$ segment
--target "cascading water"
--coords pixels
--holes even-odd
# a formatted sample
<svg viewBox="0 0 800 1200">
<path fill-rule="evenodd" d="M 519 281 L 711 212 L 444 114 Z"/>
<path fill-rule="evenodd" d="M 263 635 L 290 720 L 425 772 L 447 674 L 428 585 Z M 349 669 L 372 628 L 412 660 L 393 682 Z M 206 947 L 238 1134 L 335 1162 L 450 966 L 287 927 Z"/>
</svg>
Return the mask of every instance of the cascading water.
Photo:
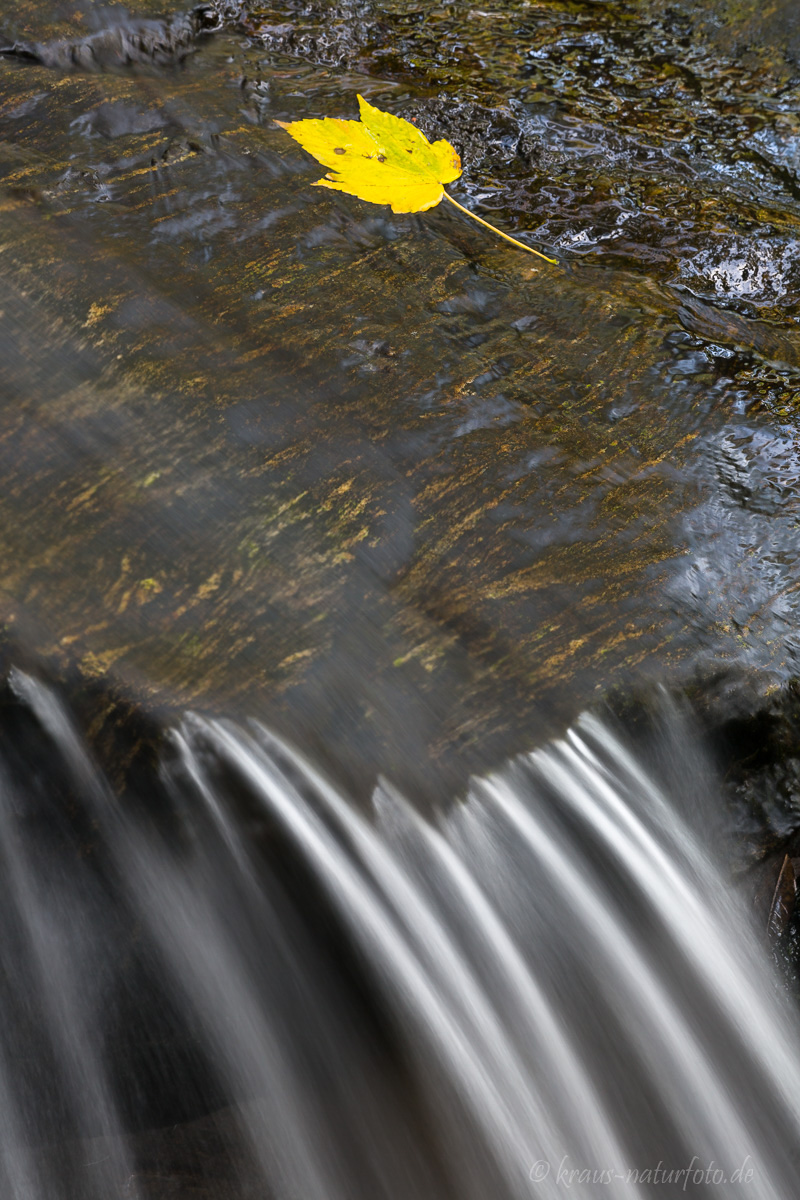
<svg viewBox="0 0 800 1200">
<path fill-rule="evenodd" d="M 20 706 L 51 748 L 59 769 L 45 773 L 6 744 L 0 768 L 0 1134 L 3 1200 L 146 1200 L 157 1192 L 137 1161 L 132 1128 L 161 1123 L 215 1109 L 229 1111 L 229 1177 L 157 1195 L 292 1200 L 508 1200 L 526 1197 L 717 1193 L 784 1200 L 794 1195 L 800 1137 L 800 1048 L 747 911 L 724 880 L 699 826 L 696 797 L 714 788 L 676 718 L 664 719 L 669 770 L 653 773 L 597 718 L 585 715 L 564 739 L 472 784 L 468 796 L 429 821 L 383 783 L 367 816 L 265 728 L 186 717 L 161 766 L 160 801 L 122 802 L 96 767 L 56 693 L 19 672 L 11 682 Z"/>
</svg>

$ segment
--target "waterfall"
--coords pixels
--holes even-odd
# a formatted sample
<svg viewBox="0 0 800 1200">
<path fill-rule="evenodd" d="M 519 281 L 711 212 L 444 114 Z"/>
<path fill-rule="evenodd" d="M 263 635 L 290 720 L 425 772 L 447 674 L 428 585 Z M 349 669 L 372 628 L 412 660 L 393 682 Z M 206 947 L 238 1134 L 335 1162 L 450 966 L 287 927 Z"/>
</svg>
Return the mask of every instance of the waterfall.
<svg viewBox="0 0 800 1200">
<path fill-rule="evenodd" d="M 387 782 L 377 784 L 368 812 L 257 721 L 244 726 L 189 714 L 166 737 L 154 795 L 121 795 L 97 766 L 68 709 L 54 690 L 17 670 L 11 680 L 17 703 L 48 753 L 34 762 L 6 739 L 0 757 L 0 1194 L 4 1200 L 149 1200 L 154 1183 L 137 1158 L 144 1130 L 213 1111 L 227 1113 L 226 1181 L 208 1170 L 201 1196 L 286 1200 L 519 1200 L 523 1198 L 716 1194 L 788 1200 L 796 1191 L 800 1129 L 800 1060 L 796 1016 L 788 1010 L 745 902 L 733 891 L 714 851 L 715 781 L 679 715 L 663 709 L 664 769 L 657 769 L 607 722 L 584 714 L 563 739 L 509 763 L 433 814 L 422 814 Z"/>
</svg>

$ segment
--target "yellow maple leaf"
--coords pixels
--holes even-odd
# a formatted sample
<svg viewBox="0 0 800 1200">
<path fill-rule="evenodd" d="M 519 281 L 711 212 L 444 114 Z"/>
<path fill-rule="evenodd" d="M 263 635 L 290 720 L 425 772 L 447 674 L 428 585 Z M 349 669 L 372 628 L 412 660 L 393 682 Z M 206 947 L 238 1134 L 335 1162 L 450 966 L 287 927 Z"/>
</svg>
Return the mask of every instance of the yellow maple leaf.
<svg viewBox="0 0 800 1200">
<path fill-rule="evenodd" d="M 551 262 L 556 262 L 497 229 L 458 203 L 446 191 L 443 185 L 456 179 L 462 174 L 460 158 L 454 147 L 444 139 L 430 143 L 423 133 L 408 121 L 378 109 L 358 95 L 361 121 L 330 118 L 301 120 L 290 123 L 275 122 L 331 171 L 315 185 L 343 192 L 373 203 L 388 204 L 395 213 L 417 212 L 432 208 L 444 199 L 472 218 L 513 244 Z"/>
</svg>

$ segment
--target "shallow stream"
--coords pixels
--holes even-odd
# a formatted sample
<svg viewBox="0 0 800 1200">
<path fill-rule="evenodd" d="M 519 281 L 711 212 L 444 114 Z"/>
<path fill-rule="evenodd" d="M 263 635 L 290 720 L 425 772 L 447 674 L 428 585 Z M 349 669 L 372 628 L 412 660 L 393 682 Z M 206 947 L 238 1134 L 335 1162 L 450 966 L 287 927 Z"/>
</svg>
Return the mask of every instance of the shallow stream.
<svg viewBox="0 0 800 1200">
<path fill-rule="evenodd" d="M 800 720 L 793 685 L 800 653 L 800 39 L 794 4 L 517 0 L 476 8 L 464 3 L 292 2 L 273 7 L 217 1 L 170 14 L 149 0 L 136 6 L 8 0 L 0 7 L 0 613 L 4 674 L 21 670 L 78 716 L 81 745 L 134 824 L 165 798 L 153 782 L 188 709 L 211 731 L 255 720 L 297 749 L 358 812 L 369 814 L 379 776 L 426 816 L 442 815 L 480 777 L 564 734 L 589 706 L 664 686 L 692 697 L 687 744 L 711 758 L 709 796 L 728 786 L 726 803 L 707 800 L 707 860 L 720 875 L 762 857 L 767 890 L 778 869 L 771 856 L 800 850 Z M 479 215 L 559 260 L 553 268 L 495 239 L 446 206 L 408 217 L 312 186 L 321 170 L 274 122 L 329 115 L 355 118 L 357 93 L 457 146 L 465 170 L 452 195 Z M 196 1118 L 264 1084 L 229 1074 L 194 1104 L 166 1086 L 160 1115 L 148 1084 L 140 1123 Z M 491 1164 L 474 1194 L 514 1195 L 496 1124 L 482 1125 L 449 1058 L 441 1070 Z M 412 1128 L 408 1142 L 428 1165 L 395 1196 L 465 1195 L 452 1160 L 427 1159 Z M 256 1167 L 278 1196 L 309 1196 L 309 1181 L 280 1185 L 263 1161 Z M 756 1194 L 784 1196 L 788 1169 L 776 1161 Z M 61 1098 L 44 1131 L 88 1123 Z M 32 742 L 31 789 L 58 764 Z M 731 962 L 762 961 L 743 926 Z M 344 1196 L 374 1195 L 368 1174 L 336 1185 Z M 420 1052 L 418 1005 L 400 1055 Z M 320 866 L 305 863 L 303 877 L 325 892 Z M 350 930 L 348 955 L 375 954 Z M 136 1125 L 136 1102 L 125 1100 L 122 1124 Z M 677 1093 L 651 1100 L 674 1114 Z M 688 779 L 664 792 L 678 802 Z"/>
</svg>

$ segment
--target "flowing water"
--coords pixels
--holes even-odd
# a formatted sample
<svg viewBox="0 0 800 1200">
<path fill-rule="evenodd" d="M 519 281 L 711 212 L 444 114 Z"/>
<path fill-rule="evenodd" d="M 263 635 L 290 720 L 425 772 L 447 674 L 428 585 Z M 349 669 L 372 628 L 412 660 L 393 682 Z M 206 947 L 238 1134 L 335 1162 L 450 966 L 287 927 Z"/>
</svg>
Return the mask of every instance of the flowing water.
<svg viewBox="0 0 800 1200">
<path fill-rule="evenodd" d="M 19 719 L 36 735 L 48 770 L 32 779 L 8 744 L 1 764 L 3 1021 L 0 1062 L 4 1198 L 41 1200 L 175 1195 L 137 1160 L 137 1140 L 121 1136 L 136 1109 L 169 1078 L 184 1103 L 226 1110 L 223 1171 L 208 1149 L 193 1165 L 192 1195 L 357 1200 L 371 1198 L 579 1196 L 718 1193 L 781 1199 L 793 1195 L 800 1131 L 800 1045 L 745 905 L 732 891 L 708 846 L 715 780 L 678 713 L 664 705 L 647 755 L 596 716 L 583 716 L 563 739 L 472 782 L 467 795 L 428 821 L 385 781 L 365 815 L 296 752 L 256 721 L 245 726 L 188 715 L 171 733 L 159 771 L 167 802 L 155 807 L 146 795 L 122 801 L 94 764 L 67 708 L 51 688 L 17 671 L 11 680 Z M 118 1043 L 133 1000 L 138 1014 L 127 1052 Z"/>
<path fill-rule="evenodd" d="M 730 888 L 730 825 L 759 853 L 800 851 L 800 586 L 800 126 L 800 45 L 795 0 L 493 0 L 489 3 L 387 0 L 215 0 L 166 14 L 159 1 L 8 0 L 0 6 L 0 898 L 0 1200 L 427 1200 L 698 1193 L 793 1198 L 800 1152 L 797 1011 L 787 1010 L 748 900 Z M 312 187 L 319 171 L 275 122 L 356 114 L 357 93 L 456 144 L 465 168 L 452 193 L 475 212 L 559 258 L 554 268 L 494 240 L 451 210 L 402 215 Z M 607 690 L 639 688 L 642 679 L 691 690 L 697 720 L 661 706 L 649 741 L 587 713 Z M 731 818 L 697 724 L 724 731 L 739 807 Z"/>
<path fill-rule="evenodd" d="M 198 707 L 243 719 L 254 713 L 304 745 L 346 786 L 367 794 L 379 772 L 434 799 L 563 727 L 604 688 L 643 672 L 676 684 L 727 671 L 761 692 L 797 671 L 800 612 L 798 395 L 798 87 L 787 52 L 796 22 L 791 0 L 769 10 L 782 36 L 758 39 L 754 17 L 731 46 L 725 23 L 745 0 L 717 0 L 713 43 L 695 5 L 498 1 L 487 8 L 442 3 L 223 4 L 163 17 L 156 0 L 135 7 L 17 0 L 0 17 L 0 36 L 19 49 L 0 56 L 0 395 L 0 615 L 5 637 L 86 681 L 109 677 L 141 703 Z M 492 222 L 558 256 L 558 268 L 535 262 L 445 206 L 410 216 L 313 187 L 318 168 L 275 122 L 357 114 L 357 93 L 455 143 L 465 167 L 453 195 Z"/>
</svg>

